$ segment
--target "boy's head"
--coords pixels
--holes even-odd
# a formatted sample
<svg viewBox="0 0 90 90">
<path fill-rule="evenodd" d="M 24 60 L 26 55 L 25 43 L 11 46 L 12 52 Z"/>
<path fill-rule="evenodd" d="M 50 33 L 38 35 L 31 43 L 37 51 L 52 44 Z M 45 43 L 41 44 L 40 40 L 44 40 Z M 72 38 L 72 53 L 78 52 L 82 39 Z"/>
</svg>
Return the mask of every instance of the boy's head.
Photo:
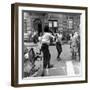
<svg viewBox="0 0 90 90">
<path fill-rule="evenodd" d="M 44 28 L 44 32 L 49 32 L 49 28 L 47 24 Z"/>
</svg>

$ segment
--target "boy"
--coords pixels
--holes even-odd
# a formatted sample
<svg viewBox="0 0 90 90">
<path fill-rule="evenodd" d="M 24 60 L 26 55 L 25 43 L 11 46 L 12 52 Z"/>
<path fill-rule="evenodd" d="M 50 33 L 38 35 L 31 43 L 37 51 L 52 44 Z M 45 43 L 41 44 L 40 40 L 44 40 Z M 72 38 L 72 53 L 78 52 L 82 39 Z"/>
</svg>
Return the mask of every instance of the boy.
<svg viewBox="0 0 90 90">
<path fill-rule="evenodd" d="M 60 56 L 62 51 L 62 47 L 61 43 L 62 35 L 58 33 L 56 35 L 56 48 L 58 53 L 57 58 L 57 59 L 61 59 L 60 58 L 59 56 Z"/>
</svg>

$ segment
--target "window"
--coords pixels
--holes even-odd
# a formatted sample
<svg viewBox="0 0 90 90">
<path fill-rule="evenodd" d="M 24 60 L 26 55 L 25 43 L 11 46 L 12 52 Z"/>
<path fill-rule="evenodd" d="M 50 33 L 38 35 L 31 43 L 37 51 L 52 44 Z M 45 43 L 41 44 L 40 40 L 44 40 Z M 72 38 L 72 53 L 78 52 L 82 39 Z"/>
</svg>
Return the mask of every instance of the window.
<svg viewBox="0 0 90 90">
<path fill-rule="evenodd" d="M 57 21 L 54 21 L 53 24 L 54 27 L 57 27 Z"/>
<path fill-rule="evenodd" d="M 56 20 L 49 20 L 49 27 L 51 31 L 56 33 L 56 31 L 58 27 L 58 21 Z"/>
<path fill-rule="evenodd" d="M 68 21 L 68 29 L 73 29 L 73 21 L 74 20 L 70 19 Z"/>
<path fill-rule="evenodd" d="M 49 27 L 52 28 L 53 27 L 52 23 L 53 25 L 52 21 L 49 21 Z"/>
<path fill-rule="evenodd" d="M 53 27 L 58 27 L 57 22 L 58 24 L 57 20 L 49 20 L 49 27 L 55 28 Z"/>
<path fill-rule="evenodd" d="M 28 20 L 24 19 L 24 31 L 26 34 L 27 30 L 27 21 Z"/>
</svg>

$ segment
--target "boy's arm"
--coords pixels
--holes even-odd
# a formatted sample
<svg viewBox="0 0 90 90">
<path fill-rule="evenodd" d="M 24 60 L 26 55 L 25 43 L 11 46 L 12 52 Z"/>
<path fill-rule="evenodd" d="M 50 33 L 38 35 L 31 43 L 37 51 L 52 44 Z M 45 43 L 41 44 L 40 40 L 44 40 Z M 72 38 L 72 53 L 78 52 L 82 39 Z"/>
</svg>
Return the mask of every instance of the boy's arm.
<svg viewBox="0 0 90 90">
<path fill-rule="evenodd" d="M 54 37 L 51 33 L 50 36 L 52 39 L 53 37 L 53 41 L 55 39 L 55 35 Z"/>
</svg>

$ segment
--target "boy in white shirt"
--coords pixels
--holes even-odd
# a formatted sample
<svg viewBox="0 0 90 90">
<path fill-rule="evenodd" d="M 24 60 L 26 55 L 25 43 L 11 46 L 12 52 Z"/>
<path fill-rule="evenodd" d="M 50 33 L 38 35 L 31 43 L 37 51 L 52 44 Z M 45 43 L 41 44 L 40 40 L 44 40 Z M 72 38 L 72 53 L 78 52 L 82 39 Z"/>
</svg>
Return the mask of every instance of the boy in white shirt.
<svg viewBox="0 0 90 90">
<path fill-rule="evenodd" d="M 54 66 L 50 64 L 50 61 L 51 55 L 49 50 L 50 40 L 52 37 L 54 39 L 55 38 L 49 31 L 49 27 L 47 26 L 45 26 L 44 31 L 45 31 L 41 38 L 41 44 L 42 42 L 41 50 L 43 54 L 43 67 L 44 71 L 47 67 L 50 68 Z"/>
</svg>

